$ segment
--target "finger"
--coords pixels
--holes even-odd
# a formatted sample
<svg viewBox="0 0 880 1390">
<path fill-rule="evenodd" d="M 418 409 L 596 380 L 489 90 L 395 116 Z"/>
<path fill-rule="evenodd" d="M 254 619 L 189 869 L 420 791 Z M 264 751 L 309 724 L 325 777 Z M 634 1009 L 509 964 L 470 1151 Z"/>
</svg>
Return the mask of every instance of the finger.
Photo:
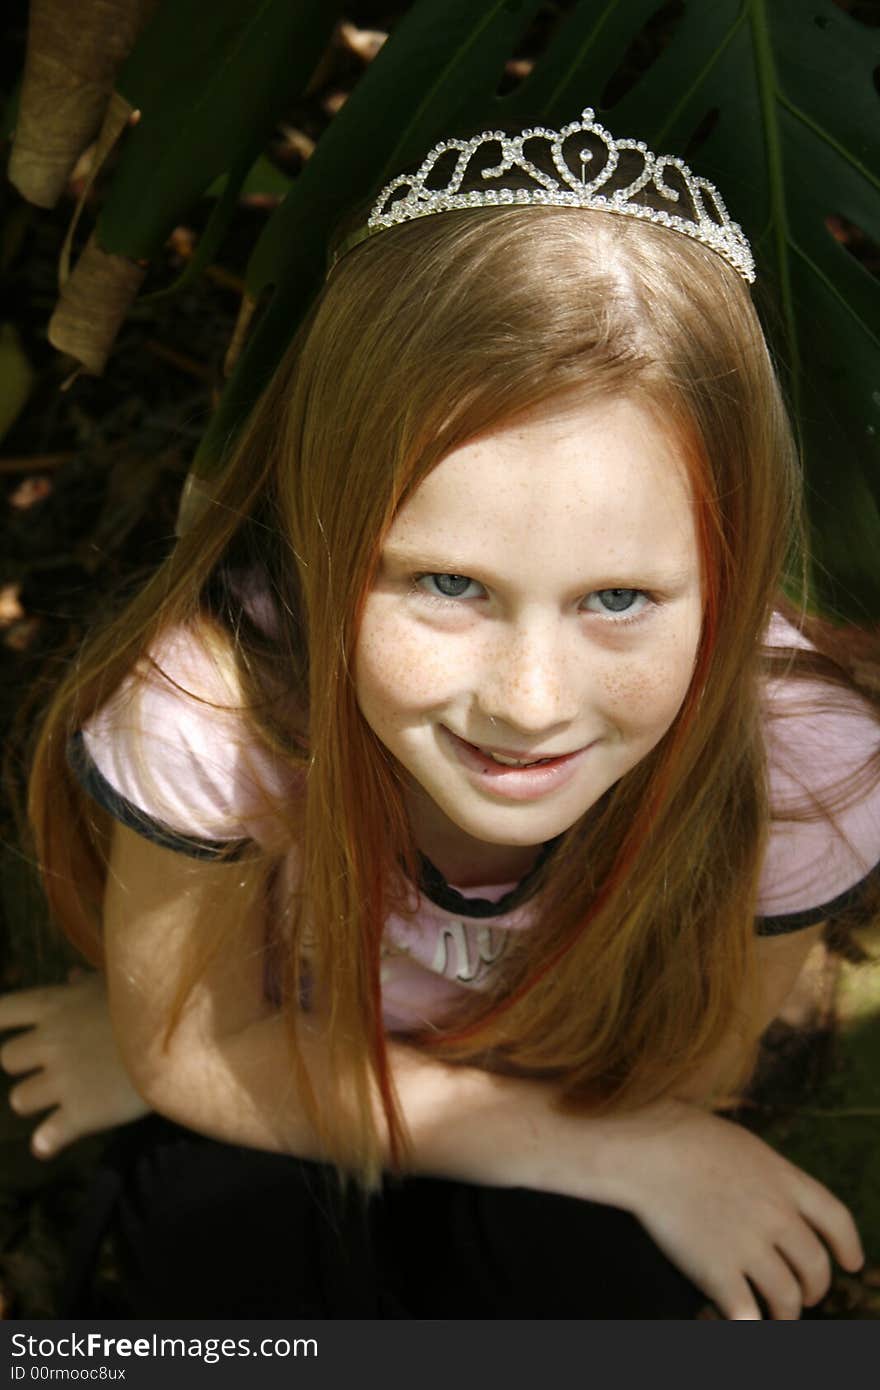
<svg viewBox="0 0 880 1390">
<path fill-rule="evenodd" d="M 98 1132 L 98 1126 L 80 1124 L 68 1106 L 59 1105 L 39 1123 L 31 1138 L 31 1149 L 36 1157 L 46 1159 L 54 1157 L 74 1142 L 90 1134 Z"/>
<path fill-rule="evenodd" d="M 778 1242 L 779 1252 L 788 1263 L 800 1284 L 805 1305 L 812 1306 L 820 1302 L 829 1289 L 832 1275 L 830 1256 L 826 1248 L 812 1229 L 804 1223 L 799 1223 L 798 1227 Z"/>
<path fill-rule="evenodd" d="M 16 1028 L 32 1026 L 41 1020 L 50 1004 L 50 987 L 39 989 L 29 989 L 0 995 L 0 1031 Z"/>
<path fill-rule="evenodd" d="M 751 1259 L 747 1271 L 749 1279 L 764 1299 L 774 1320 L 796 1320 L 800 1318 L 803 1303 L 800 1283 L 786 1260 L 774 1249 L 767 1249 Z"/>
<path fill-rule="evenodd" d="M 41 1070 L 16 1085 L 10 1090 L 8 1098 L 10 1107 L 18 1114 L 29 1115 L 45 1110 L 59 1102 L 56 1090 L 46 1072 Z"/>
<path fill-rule="evenodd" d="M 33 1028 L 12 1038 L 0 1048 L 0 1067 L 12 1076 L 33 1070 L 41 1065 L 40 1051 Z"/>
<path fill-rule="evenodd" d="M 66 1129 L 60 1109 L 54 1109 L 37 1127 L 34 1131 L 31 1138 L 31 1150 L 35 1157 L 44 1160 L 52 1158 L 64 1148 L 70 1141 L 65 1136 Z"/>
<path fill-rule="evenodd" d="M 746 1278 L 741 1276 L 725 1287 L 719 1286 L 715 1291 L 707 1286 L 704 1291 L 711 1298 L 723 1317 L 729 1320 L 763 1320 L 756 1298 Z"/>
<path fill-rule="evenodd" d="M 836 1259 L 844 1269 L 855 1273 L 864 1263 L 865 1258 L 859 1233 L 852 1215 L 848 1208 L 825 1187 L 813 1179 L 808 1179 L 801 1195 L 800 1210 L 812 1226 L 827 1243 Z"/>
</svg>

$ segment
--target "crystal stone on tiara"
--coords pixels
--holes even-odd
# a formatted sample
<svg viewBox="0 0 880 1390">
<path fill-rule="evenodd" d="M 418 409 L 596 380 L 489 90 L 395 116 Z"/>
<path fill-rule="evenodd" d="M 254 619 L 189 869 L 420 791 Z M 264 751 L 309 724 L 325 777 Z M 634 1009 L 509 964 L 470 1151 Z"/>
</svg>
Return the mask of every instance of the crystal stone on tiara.
<svg viewBox="0 0 880 1390">
<path fill-rule="evenodd" d="M 671 228 L 703 243 L 723 257 L 750 284 L 756 278 L 750 245 L 738 224 L 731 220 L 718 190 L 710 182 L 694 174 L 682 160 L 673 156 L 655 156 L 642 141 L 616 140 L 595 120 L 593 110 L 587 107 L 580 118 L 557 131 L 536 125 L 515 135 L 487 130 L 470 139 L 447 139 L 433 146 L 416 173 L 399 175 L 385 186 L 372 207 L 363 236 L 427 215 L 461 209 L 522 205 L 568 206 L 614 212 Z M 476 172 L 482 184 L 462 192 L 462 186 L 482 146 L 501 145 L 501 162 Z M 637 167 L 633 177 L 608 192 L 602 192 L 614 179 L 622 152 L 629 152 Z M 438 162 L 451 151 L 458 154 L 445 186 L 432 187 L 427 183 Z M 523 148 L 531 141 L 542 141 L 557 176 L 539 167 Z M 512 171 L 528 178 L 530 187 L 504 187 L 503 178 Z M 692 216 L 682 216 L 673 209 L 682 205 L 682 187 Z M 585 148 L 570 137 L 587 136 L 595 148 Z M 661 204 L 659 208 L 637 198 L 641 195 Z M 680 185 L 671 187 L 667 175 Z"/>
</svg>

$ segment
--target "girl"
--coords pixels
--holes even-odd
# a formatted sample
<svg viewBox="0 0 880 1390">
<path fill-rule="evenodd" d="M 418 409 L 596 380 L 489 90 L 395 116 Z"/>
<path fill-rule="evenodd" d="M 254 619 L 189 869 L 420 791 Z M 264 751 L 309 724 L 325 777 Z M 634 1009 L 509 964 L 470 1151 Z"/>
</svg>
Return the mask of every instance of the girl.
<svg viewBox="0 0 880 1390">
<path fill-rule="evenodd" d="M 25 1028 L 2 1049 L 18 1111 L 50 1110 L 33 1143 L 47 1155 L 83 1132 L 157 1110 L 115 1153 L 117 1236 L 133 1309 L 143 1315 L 311 1313 L 376 1317 L 690 1317 L 708 1297 L 726 1318 L 795 1318 L 828 1289 L 831 1255 L 851 1271 L 863 1260 L 853 1217 L 830 1192 L 710 1106 L 748 1075 L 756 1045 L 829 917 L 870 909 L 880 851 L 880 731 L 841 638 L 786 606 L 778 589 L 800 532 L 796 453 L 746 282 L 754 275 L 747 245 L 712 186 L 631 141 L 615 142 L 587 112 L 569 127 L 445 142 L 382 193 L 366 226 L 343 242 L 323 291 L 243 433 L 216 496 L 139 599 L 89 647 L 49 711 L 38 745 L 29 803 L 48 895 L 60 922 L 103 975 L 5 1000 L 0 1026 Z M 354 1174 L 370 1201 L 325 1176 Z"/>
</svg>

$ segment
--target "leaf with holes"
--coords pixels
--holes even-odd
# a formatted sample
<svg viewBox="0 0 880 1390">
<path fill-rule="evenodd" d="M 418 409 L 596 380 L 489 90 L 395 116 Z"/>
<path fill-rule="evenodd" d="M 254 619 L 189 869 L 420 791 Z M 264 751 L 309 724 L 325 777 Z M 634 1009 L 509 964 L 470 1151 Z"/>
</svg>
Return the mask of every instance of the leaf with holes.
<svg viewBox="0 0 880 1390">
<path fill-rule="evenodd" d="M 880 60 L 880 29 L 856 21 L 830 0 L 717 0 L 678 7 L 679 21 L 660 57 L 603 117 L 617 136 L 637 134 L 658 150 L 682 153 L 722 189 L 729 207 L 752 240 L 759 263 L 758 297 L 788 378 L 791 403 L 804 446 L 808 502 L 814 553 L 814 593 L 823 606 L 854 619 L 880 616 L 880 370 L 880 305 L 876 245 L 880 238 L 880 102 L 873 74 Z M 861 237 L 874 242 L 874 273 L 854 255 Z M 587 84 L 588 60 L 569 72 L 569 87 Z M 606 6 L 618 19 L 630 6 L 621 3 Z"/>
<path fill-rule="evenodd" d="M 375 189 L 388 174 L 420 155 L 439 135 L 495 117 L 496 91 L 506 61 L 520 35 L 540 8 L 542 0 L 420 0 L 403 18 L 322 137 L 285 201 L 272 216 L 253 250 L 248 269 L 248 291 L 255 298 L 273 287 L 274 297 L 228 385 L 198 453 L 194 472 L 208 479 L 220 468 L 226 443 L 273 370 L 325 271 L 327 242 L 339 218 Z"/>
<path fill-rule="evenodd" d="M 136 127 L 129 133 L 97 223 L 101 248 L 137 259 L 154 257 L 175 225 L 219 175 L 227 174 L 240 185 L 259 154 L 286 104 L 304 88 L 330 36 L 339 5 L 322 0 L 292 4 L 287 0 L 216 0 L 208 7 L 200 0 L 175 0 L 174 4 L 160 6 L 119 73 L 117 89 L 142 116 Z"/>
</svg>

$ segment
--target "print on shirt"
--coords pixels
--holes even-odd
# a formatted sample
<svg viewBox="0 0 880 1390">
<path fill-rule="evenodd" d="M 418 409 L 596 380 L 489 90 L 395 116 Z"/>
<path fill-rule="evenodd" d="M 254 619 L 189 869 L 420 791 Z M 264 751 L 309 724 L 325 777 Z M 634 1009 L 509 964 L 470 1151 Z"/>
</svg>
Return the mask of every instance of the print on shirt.
<svg viewBox="0 0 880 1390">
<path fill-rule="evenodd" d="M 462 983 L 473 983 L 495 961 L 502 955 L 508 940 L 508 932 L 485 925 L 474 926 L 461 921 L 456 921 L 441 928 L 438 933 L 436 950 L 430 967 L 434 972 L 457 980 Z M 450 947 L 454 948 L 454 969 L 450 970 Z"/>
</svg>

